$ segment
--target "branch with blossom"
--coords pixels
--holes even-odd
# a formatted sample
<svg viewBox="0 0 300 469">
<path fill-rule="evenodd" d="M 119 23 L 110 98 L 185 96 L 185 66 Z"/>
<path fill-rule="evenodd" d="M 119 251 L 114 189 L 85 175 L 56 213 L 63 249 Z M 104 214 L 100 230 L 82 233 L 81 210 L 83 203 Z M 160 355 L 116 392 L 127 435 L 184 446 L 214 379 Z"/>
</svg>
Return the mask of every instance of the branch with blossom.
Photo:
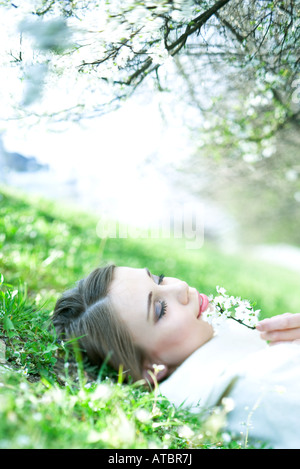
<svg viewBox="0 0 300 469">
<path fill-rule="evenodd" d="M 217 326 L 221 324 L 227 319 L 232 319 L 250 329 L 255 329 L 258 321 L 260 310 L 255 310 L 248 300 L 244 300 L 238 297 L 229 296 L 223 287 L 217 286 L 216 288 L 218 295 L 209 297 L 211 307 L 206 310 L 203 314 L 203 318 L 214 326 Z"/>
</svg>

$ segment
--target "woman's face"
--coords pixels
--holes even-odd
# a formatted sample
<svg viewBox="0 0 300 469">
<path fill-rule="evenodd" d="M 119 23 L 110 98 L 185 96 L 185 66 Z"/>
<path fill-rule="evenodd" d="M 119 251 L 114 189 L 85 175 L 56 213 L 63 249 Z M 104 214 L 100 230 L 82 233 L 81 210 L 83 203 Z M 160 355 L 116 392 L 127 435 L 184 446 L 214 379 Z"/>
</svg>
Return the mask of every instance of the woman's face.
<svg viewBox="0 0 300 469">
<path fill-rule="evenodd" d="M 166 365 L 170 370 L 182 363 L 189 355 L 206 342 L 213 337 L 213 330 L 211 325 L 202 319 L 201 314 L 208 306 L 206 297 L 200 295 L 196 289 L 189 286 L 184 282 L 175 278 L 167 277 L 160 278 L 150 273 L 148 269 L 138 269 L 126 267 L 115 267 L 114 276 L 109 293 L 112 303 L 120 317 L 124 320 L 132 335 L 136 345 L 141 346 L 153 363 Z"/>
</svg>

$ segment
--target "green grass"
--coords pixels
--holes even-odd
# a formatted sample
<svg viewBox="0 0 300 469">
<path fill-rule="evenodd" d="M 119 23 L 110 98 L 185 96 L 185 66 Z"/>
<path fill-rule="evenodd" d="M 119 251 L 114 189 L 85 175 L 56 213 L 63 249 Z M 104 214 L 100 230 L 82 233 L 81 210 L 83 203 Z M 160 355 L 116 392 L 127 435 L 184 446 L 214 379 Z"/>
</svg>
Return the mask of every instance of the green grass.
<svg viewBox="0 0 300 469">
<path fill-rule="evenodd" d="M 207 419 L 202 415 L 190 414 L 187 410 L 177 409 L 168 401 L 159 399 L 155 389 L 151 394 L 140 384 L 123 384 L 120 376 L 104 365 L 100 372 L 85 366 L 79 356 L 75 361 L 72 345 L 57 342 L 49 319 L 57 297 L 60 293 L 100 264 L 109 262 L 136 267 L 147 267 L 154 273 L 178 277 L 208 294 L 215 292 L 216 285 L 224 286 L 231 294 L 249 299 L 261 310 L 264 317 L 288 311 L 300 311 L 300 301 L 298 291 L 299 279 L 290 271 L 256 263 L 246 253 L 242 256 L 226 255 L 207 242 L 200 250 L 186 250 L 184 240 L 99 239 L 96 232 L 97 217 L 77 211 L 70 207 L 18 194 L 3 186 L 0 190 L 0 267 L 1 279 L 0 302 L 0 346 L 6 346 L 0 358 L 5 356 L 6 363 L 0 365 L 0 448 L 180 448 L 243 447 L 244 442 L 232 440 L 230 436 L 220 433 L 221 424 L 216 427 L 212 422 L 222 422 L 223 412 L 216 408 L 216 414 Z"/>
</svg>

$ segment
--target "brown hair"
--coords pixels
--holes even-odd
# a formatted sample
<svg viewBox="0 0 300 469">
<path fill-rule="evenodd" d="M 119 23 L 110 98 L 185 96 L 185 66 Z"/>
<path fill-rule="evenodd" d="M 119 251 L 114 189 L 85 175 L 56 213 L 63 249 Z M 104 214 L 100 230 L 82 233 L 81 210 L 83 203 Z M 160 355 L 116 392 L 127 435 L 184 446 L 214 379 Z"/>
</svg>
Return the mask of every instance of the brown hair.
<svg viewBox="0 0 300 469">
<path fill-rule="evenodd" d="M 85 278 L 79 281 L 75 287 L 65 292 L 58 300 L 55 307 L 53 317 L 53 323 L 59 337 L 64 340 L 78 338 L 79 345 L 86 353 L 92 363 L 100 366 L 105 359 L 116 371 L 122 365 L 126 379 L 130 375 L 134 381 L 141 379 L 143 375 L 143 363 L 145 356 L 142 350 L 134 344 L 131 336 L 126 326 L 117 315 L 113 308 L 109 295 L 109 289 L 113 276 L 115 265 L 110 265 L 96 269 Z"/>
</svg>

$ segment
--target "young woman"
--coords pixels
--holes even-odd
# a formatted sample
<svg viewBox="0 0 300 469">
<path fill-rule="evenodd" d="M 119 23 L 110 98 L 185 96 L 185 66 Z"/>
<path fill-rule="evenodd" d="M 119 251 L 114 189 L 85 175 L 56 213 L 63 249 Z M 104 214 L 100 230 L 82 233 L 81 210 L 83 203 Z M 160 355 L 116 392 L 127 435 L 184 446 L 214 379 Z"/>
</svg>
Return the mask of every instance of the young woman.
<svg viewBox="0 0 300 469">
<path fill-rule="evenodd" d="M 108 357 L 110 365 L 118 370 L 121 364 L 125 374 L 136 380 L 144 378 L 149 381 L 159 380 L 161 393 L 178 405 L 184 403 L 199 412 L 199 406 L 205 408 L 222 404 L 223 399 L 229 397 L 234 400 L 235 409 L 228 414 L 229 430 L 240 433 L 242 420 L 248 422 L 251 413 L 251 426 L 257 415 L 252 434 L 254 438 L 268 441 L 275 447 L 294 447 L 296 437 L 300 448 L 300 432 L 298 423 L 300 416 L 300 349 L 296 344 L 300 337 L 300 314 L 287 314 L 264 320 L 259 323 L 256 331 L 249 330 L 238 324 L 227 325 L 216 333 L 211 325 L 203 319 L 203 314 L 210 306 L 207 296 L 179 279 L 155 275 L 147 269 L 110 266 L 96 269 L 85 279 L 79 281 L 75 288 L 64 293 L 56 304 L 53 321 L 59 336 L 65 339 L 76 337 L 92 362 L 99 365 Z M 281 432 L 274 423 L 278 422 L 286 415 L 289 430 Z M 267 346 L 265 340 L 278 345 L 274 347 Z M 281 393 L 285 385 L 289 388 L 287 394 Z M 262 405 L 262 413 L 256 410 Z M 296 418 L 294 426 L 292 418 Z"/>
</svg>

